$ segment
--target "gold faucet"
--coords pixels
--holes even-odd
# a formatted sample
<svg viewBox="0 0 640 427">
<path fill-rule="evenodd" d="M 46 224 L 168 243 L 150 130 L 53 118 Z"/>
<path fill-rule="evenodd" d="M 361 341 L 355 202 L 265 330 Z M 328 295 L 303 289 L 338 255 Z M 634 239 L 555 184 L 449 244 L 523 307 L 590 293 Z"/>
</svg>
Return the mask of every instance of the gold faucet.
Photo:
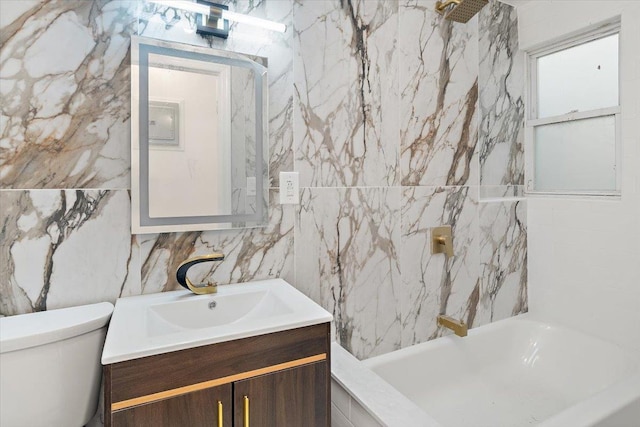
<svg viewBox="0 0 640 427">
<path fill-rule="evenodd" d="M 468 328 L 466 324 L 461 320 L 457 320 L 449 316 L 443 315 L 438 315 L 437 320 L 437 324 L 453 331 L 457 336 L 462 337 L 467 336 L 467 332 Z"/>
<path fill-rule="evenodd" d="M 218 253 L 214 253 L 192 258 L 182 262 L 178 267 L 176 271 L 176 278 L 179 284 L 185 288 L 196 294 L 212 294 L 217 292 L 217 283 L 213 282 L 209 282 L 206 284 L 199 284 L 197 285 L 192 283 L 187 276 L 187 270 L 194 265 L 202 262 L 215 261 L 223 261 L 225 258 L 224 254 Z"/>
</svg>

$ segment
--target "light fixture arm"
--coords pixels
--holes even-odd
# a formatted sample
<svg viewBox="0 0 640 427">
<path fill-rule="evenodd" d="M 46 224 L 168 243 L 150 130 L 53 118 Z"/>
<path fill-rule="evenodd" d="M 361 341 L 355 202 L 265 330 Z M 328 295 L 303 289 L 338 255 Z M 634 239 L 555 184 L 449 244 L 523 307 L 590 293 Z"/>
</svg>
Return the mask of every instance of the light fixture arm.
<svg viewBox="0 0 640 427">
<path fill-rule="evenodd" d="M 199 26 L 198 33 L 208 33 L 206 28 L 211 27 L 212 23 L 221 20 L 231 21 L 239 23 L 247 24 L 273 31 L 282 32 L 286 32 L 286 25 L 284 24 L 239 13 L 228 10 L 227 6 L 222 5 L 203 0 L 199 0 L 195 2 L 183 0 L 149 0 L 150 2 L 199 14 L 203 16 L 202 22 L 207 23 Z M 220 29 L 223 25 L 217 24 L 215 28 Z M 212 34 L 225 38 L 227 37 L 217 34 Z"/>
</svg>

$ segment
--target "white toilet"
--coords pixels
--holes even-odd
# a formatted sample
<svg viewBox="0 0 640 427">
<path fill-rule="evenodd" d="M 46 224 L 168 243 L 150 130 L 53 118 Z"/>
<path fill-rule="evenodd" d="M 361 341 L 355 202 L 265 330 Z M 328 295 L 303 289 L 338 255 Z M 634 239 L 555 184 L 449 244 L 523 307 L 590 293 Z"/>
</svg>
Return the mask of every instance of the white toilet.
<svg viewBox="0 0 640 427">
<path fill-rule="evenodd" d="M 82 427 L 91 419 L 97 408 L 101 377 L 101 367 L 100 360 L 108 323 L 114 306 L 106 302 L 96 304 L 0 318 L 0 426 L 5 427 Z"/>
</svg>

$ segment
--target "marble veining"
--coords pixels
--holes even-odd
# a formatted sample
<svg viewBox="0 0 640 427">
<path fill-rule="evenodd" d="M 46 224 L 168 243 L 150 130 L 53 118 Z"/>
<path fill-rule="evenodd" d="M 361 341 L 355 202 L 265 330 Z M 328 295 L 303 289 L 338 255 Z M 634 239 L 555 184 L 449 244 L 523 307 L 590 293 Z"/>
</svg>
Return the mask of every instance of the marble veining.
<svg viewBox="0 0 640 427">
<path fill-rule="evenodd" d="M 441 336 L 434 320 L 440 312 L 459 317 L 476 326 L 526 311 L 526 205 L 522 197 L 522 54 L 518 51 L 515 10 L 494 1 L 466 25 L 445 21 L 433 11 L 432 0 L 294 0 L 240 0 L 228 2 L 233 10 L 285 23 L 288 29 L 283 35 L 234 23 L 227 41 L 195 34 L 195 15 L 163 6 L 133 1 L 70 1 L 0 2 L 0 8 L 16 16 L 0 29 L 0 95 L 0 190 L 2 237 L 0 244 L 0 313 L 12 314 L 176 289 L 175 266 L 185 258 L 218 250 L 226 254 L 226 261 L 202 265 L 191 272 L 195 281 L 210 279 L 223 284 L 276 277 L 284 278 L 333 313 L 335 338 L 358 358 L 366 358 Z M 241 52 L 268 58 L 270 209 L 266 228 L 131 236 L 130 231 L 129 162 L 130 142 L 129 41 L 132 34 Z M 299 206 L 279 205 L 277 187 L 280 170 L 299 170 L 302 196 Z M 447 224 L 453 225 L 455 258 L 430 254 L 430 227 Z M 252 203 L 238 190 L 236 204 Z"/>
<path fill-rule="evenodd" d="M 505 318 L 528 311 L 527 286 L 527 253 L 526 200 L 487 203 L 481 203 L 479 213 L 480 237 L 480 256 L 481 280 L 479 300 L 478 319 L 479 323 L 484 324 Z"/>
<path fill-rule="evenodd" d="M 400 144 L 401 182 L 403 186 L 478 185 L 477 161 L 477 130 L 478 68 L 477 17 L 462 25 L 445 20 L 435 12 L 433 1 L 408 0 L 401 3 L 399 16 L 400 94 Z"/>
<path fill-rule="evenodd" d="M 128 287 L 140 279 L 134 277 L 137 265 L 135 237 L 131 236 L 129 220 L 130 197 L 128 190 L 17 190 L 0 192 L 2 235 L 0 258 L 0 312 L 6 315 L 86 304 L 103 301 L 113 301 Z"/>
<path fill-rule="evenodd" d="M 298 288 L 333 314 L 336 339 L 341 345 L 359 358 L 365 358 L 391 351 L 400 347 L 401 322 L 400 307 L 396 302 L 400 297 L 400 274 L 398 261 L 400 193 L 400 188 L 369 188 L 365 189 L 349 188 L 308 188 L 303 190 L 296 225 L 295 256 L 296 264 L 296 284 Z"/>
<path fill-rule="evenodd" d="M 398 7 L 396 2 L 344 0 L 340 2 L 333 0 L 310 2 L 297 1 L 294 6 L 295 30 L 294 88 L 296 104 L 294 122 L 296 168 L 300 173 L 301 186 L 385 186 L 398 184 L 398 152 L 397 140 L 398 128 L 398 100 L 396 83 L 398 68 L 396 35 Z"/>
<path fill-rule="evenodd" d="M 270 277 L 283 277 L 293 282 L 293 208 L 272 204 L 268 226 L 262 229 L 231 230 L 220 232 L 130 236 L 129 192 L 109 189 L 129 186 L 129 34 L 138 34 L 231 50 L 267 57 L 269 62 L 270 155 L 276 160 L 270 165 L 271 176 L 276 178 L 281 167 L 292 169 L 292 42 L 292 2 L 285 0 L 264 2 L 238 1 L 231 6 L 239 11 L 286 23 L 290 29 L 282 35 L 235 24 L 227 41 L 202 38 L 190 30 L 194 23 L 192 14 L 167 8 L 156 15 L 149 15 L 149 9 L 162 6 L 124 1 L 85 2 L 79 1 L 34 3 L 30 9 L 19 3 L 2 2 L 2 8 L 15 14 L 16 19 L 1 29 L 2 41 L 2 89 L 15 89 L 15 109 L 11 113 L 19 114 L 28 110 L 35 118 L 43 108 L 49 115 L 61 103 L 64 115 L 69 104 L 76 105 L 67 115 L 72 120 L 103 120 L 112 107 L 124 116 L 116 121 L 123 131 L 118 134 L 110 131 L 111 141 L 122 154 L 121 181 L 107 180 L 98 181 L 98 168 L 87 153 L 82 154 L 82 168 L 62 156 L 79 151 L 72 146 L 79 140 L 70 137 L 57 125 L 52 129 L 60 135 L 49 147 L 22 144 L 19 136 L 11 134 L 1 142 L 2 216 L 6 231 L 2 236 L 2 314 L 11 314 L 103 300 L 114 301 L 117 297 L 177 288 L 172 272 L 179 261 L 193 254 L 221 250 L 227 254 L 227 260 L 211 272 L 202 271 L 202 276 L 212 273 L 213 279 L 223 284 Z M 79 206 L 87 221 L 67 226 L 68 239 L 48 244 L 46 230 L 34 236 L 23 237 L 17 224 L 38 220 L 41 228 L 54 219 L 46 215 L 57 215 L 59 199 L 78 194 L 92 201 Z M 85 43 L 62 61 L 51 61 L 48 55 L 61 52 L 41 47 L 53 41 L 66 40 L 65 35 L 76 37 L 68 44 Z M 57 279 L 65 267 L 71 275 L 78 260 L 83 261 L 80 271 L 96 269 L 96 274 L 87 276 L 101 284 L 84 287 L 83 292 L 73 292 L 73 287 L 82 287 L 85 276 L 65 277 L 66 283 Z M 84 229 L 91 230 L 98 241 L 103 234 L 112 239 L 125 237 L 129 248 L 104 254 L 108 247 L 92 243 Z M 15 163 L 7 162 L 23 149 L 40 151 L 42 156 L 24 155 L 31 173 L 15 174 Z M 42 190 L 8 191 L 15 185 L 7 180 L 16 175 L 17 187 L 52 188 L 107 187 L 103 190 Z M 72 102 L 75 97 L 92 97 L 112 103 L 100 110 Z M 45 83 L 55 89 L 40 94 L 41 109 L 22 107 L 33 102 L 29 97 Z M 83 138 L 82 143 L 93 150 L 107 149 L 105 141 Z M 101 267 L 96 261 L 105 256 L 112 277 L 100 278 Z M 47 214 L 37 215 L 30 206 L 33 197 Z M 90 181 L 77 181 L 75 172 L 91 175 Z M 52 86 L 47 81 L 59 73 L 62 83 Z M 2 129 L 14 119 L 2 112 Z M 7 78 L 24 78 L 10 87 Z M 68 93 L 70 98 L 61 99 L 58 93 Z M 36 40 L 52 28 L 46 39 Z M 270 195 L 271 201 L 278 200 L 276 192 Z M 26 56 L 25 66 L 17 57 Z M 28 46 L 20 41 L 30 38 Z M 67 85 L 77 85 L 67 91 Z M 22 201 L 14 206 L 14 199 Z M 12 211 L 3 208 L 12 205 Z"/>
<path fill-rule="evenodd" d="M 515 7 L 493 0 L 488 6 L 482 9 L 479 15 L 479 39 L 480 57 L 479 72 L 480 100 L 480 155 L 481 185 L 524 185 L 524 53 L 518 49 L 517 16 Z"/>
<path fill-rule="evenodd" d="M 90 188 L 123 189 L 129 187 L 130 154 L 128 144 L 130 130 L 129 37 L 134 27 L 133 11 L 137 2 L 125 1 L 70 1 L 38 3 L 14 21 L 0 29 L 0 89 L 3 100 L 0 110 L 2 125 L 0 140 L 0 185 L 4 188 L 24 189 L 41 188 Z"/>
<path fill-rule="evenodd" d="M 402 277 L 402 291 L 400 301 L 402 308 L 402 343 L 403 347 L 435 338 L 449 332 L 438 327 L 436 323 L 437 314 L 445 314 L 464 319 L 472 328 L 478 307 L 479 269 L 478 224 L 478 202 L 475 187 L 408 187 L 403 189 L 402 212 L 402 240 L 400 258 Z M 454 257 L 431 253 L 431 228 L 443 225 L 452 225 Z"/>
</svg>

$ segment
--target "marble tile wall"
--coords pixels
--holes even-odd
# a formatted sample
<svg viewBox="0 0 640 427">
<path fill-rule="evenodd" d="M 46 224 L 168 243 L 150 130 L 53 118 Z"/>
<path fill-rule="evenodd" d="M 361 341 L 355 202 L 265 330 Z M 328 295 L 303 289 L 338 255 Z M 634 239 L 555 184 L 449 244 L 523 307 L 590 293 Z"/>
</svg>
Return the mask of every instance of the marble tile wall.
<svg viewBox="0 0 640 427">
<path fill-rule="evenodd" d="M 0 312 L 7 315 L 117 299 L 122 296 L 176 289 L 175 266 L 187 257 L 212 251 L 223 251 L 228 259 L 199 274 L 211 274 L 222 284 L 278 276 L 293 282 L 293 208 L 277 206 L 277 189 L 272 189 L 269 224 L 266 228 L 212 232 L 174 233 L 132 236 L 130 230 L 130 97 L 129 50 L 131 34 L 233 50 L 269 58 L 270 114 L 270 160 L 271 184 L 276 187 L 279 169 L 293 169 L 292 130 L 292 1 L 234 1 L 235 10 L 286 23 L 290 29 L 282 35 L 234 27 L 228 40 L 202 38 L 194 33 L 194 15 L 169 8 L 137 1 L 68 1 L 2 1 L 0 15 L 8 18 L 0 27 L 1 54 L 0 87 L 2 98 L 1 114 L 0 165 L 2 240 L 0 247 Z"/>
<path fill-rule="evenodd" d="M 403 186 L 461 186 L 478 185 L 477 145 L 478 81 L 478 25 L 476 17 L 464 25 L 445 20 L 433 10 L 433 2 L 426 0 L 405 0 L 400 7 L 399 23 L 400 70 L 399 81 L 400 91 L 400 110 L 401 182 Z"/>
<path fill-rule="evenodd" d="M 448 334 L 436 325 L 437 314 L 444 313 L 465 319 L 473 327 L 526 311 L 526 235 L 525 202 L 512 197 L 513 186 L 522 183 L 512 176 L 522 172 L 522 145 L 513 132 L 522 128 L 522 116 L 512 112 L 511 97 L 518 93 L 521 106 L 522 81 L 513 80 L 517 35 L 516 15 L 509 6 L 494 2 L 466 25 L 444 21 L 433 10 L 432 0 L 406 0 L 397 2 L 339 1 L 297 1 L 294 5 L 294 138 L 295 164 L 304 187 L 296 222 L 295 241 L 296 286 L 334 313 L 336 339 L 356 357 L 365 358 Z M 453 226 L 455 258 L 430 254 L 430 228 L 446 224 Z M 502 19 L 499 32 L 489 25 L 495 14 Z M 493 192 L 490 204 L 480 197 L 490 185 Z M 501 175 L 498 180 L 481 177 L 482 167 L 487 177 Z M 507 82 L 509 87 L 485 88 Z M 492 101 L 480 102 L 480 93 Z M 504 144 L 510 147 L 504 156 L 501 150 Z M 481 163 L 480 154 L 486 152 L 486 159 Z M 497 133 L 491 140 L 488 131 Z M 494 122 L 502 128 L 493 130 Z"/>
<path fill-rule="evenodd" d="M 480 147 L 479 151 L 481 195 L 488 198 L 511 196 L 521 196 L 524 183 L 524 52 L 519 52 L 516 9 L 512 7 L 493 1 L 479 13 L 479 48 L 480 52 L 479 73 L 479 94 L 480 124 L 479 133 Z"/>
<path fill-rule="evenodd" d="M 434 324 L 440 312 L 463 318 L 473 327 L 526 311 L 526 202 L 511 198 L 488 202 L 480 197 L 481 189 L 522 185 L 521 121 L 522 83 L 518 78 L 516 16 L 511 7 L 494 1 L 466 25 L 444 21 L 434 12 L 432 0 L 261 0 L 231 1 L 232 9 L 288 24 L 284 35 L 234 25 L 228 41 L 194 35 L 192 14 L 136 1 L 4 1 L 0 2 L 0 115 L 0 225 L 0 313 L 7 315 L 114 299 L 123 296 L 171 290 L 178 286 L 172 275 L 178 263 L 187 257 L 212 251 L 224 251 L 227 260 L 197 273 L 225 283 L 281 276 L 333 313 L 336 339 L 356 357 L 365 358 L 447 334 Z M 130 235 L 129 154 L 129 36 L 134 34 L 233 50 L 269 58 L 270 208 L 268 227 L 259 229 L 141 235 Z M 278 205 L 278 172 L 292 169 L 300 172 L 301 205 Z M 445 224 L 453 226 L 456 257 L 430 254 L 430 228 Z"/>
</svg>

